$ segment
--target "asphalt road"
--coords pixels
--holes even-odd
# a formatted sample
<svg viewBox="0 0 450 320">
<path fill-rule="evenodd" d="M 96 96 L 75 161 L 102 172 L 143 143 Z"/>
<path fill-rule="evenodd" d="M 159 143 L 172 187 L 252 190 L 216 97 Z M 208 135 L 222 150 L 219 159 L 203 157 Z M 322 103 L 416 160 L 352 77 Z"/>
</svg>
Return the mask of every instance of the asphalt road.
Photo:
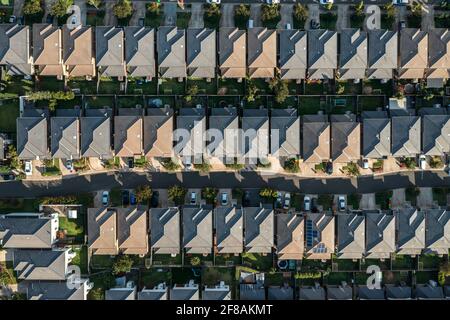
<svg viewBox="0 0 450 320">
<path fill-rule="evenodd" d="M 137 173 L 131 172 L 111 173 L 77 176 L 51 181 L 12 181 L 0 183 L 0 197 L 31 197 L 64 195 L 110 189 L 114 187 L 129 188 L 134 188 L 139 185 L 148 184 L 153 188 L 167 188 L 179 184 L 187 188 L 201 188 L 207 186 L 213 186 L 217 188 L 226 188 L 259 189 L 263 187 L 269 187 L 279 190 L 315 194 L 347 194 L 356 192 L 361 193 L 371 193 L 386 190 L 413 186 L 424 187 L 450 187 L 450 178 L 446 173 L 426 171 L 422 172 L 406 172 L 376 176 L 364 176 L 356 178 L 300 178 L 287 175 L 260 175 L 256 172 L 247 171 L 242 173 L 224 172 L 217 172 L 206 174 L 195 172 L 165 173 Z"/>
<path fill-rule="evenodd" d="M 221 4 L 228 3 L 235 3 L 237 4 L 244 3 L 248 4 L 253 3 L 265 3 L 267 0 L 221 0 Z M 280 3 L 291 3 L 289 4 L 298 3 L 308 4 L 311 3 L 319 3 L 319 0 L 281 0 Z M 363 0 L 367 4 L 382 4 L 391 3 L 393 0 Z M 335 0 L 333 4 L 338 4 L 342 3 L 349 4 L 358 4 L 361 0 Z M 206 0 L 184 0 L 184 4 L 195 3 L 206 3 Z M 161 0 L 160 3 L 176 3 L 178 0 Z M 438 4 L 442 0 L 428 0 L 427 3 L 432 4 Z M 116 0 L 104 0 L 104 2 L 116 2 Z M 131 0 L 134 1 L 143 1 L 148 2 L 148 0 Z"/>
</svg>

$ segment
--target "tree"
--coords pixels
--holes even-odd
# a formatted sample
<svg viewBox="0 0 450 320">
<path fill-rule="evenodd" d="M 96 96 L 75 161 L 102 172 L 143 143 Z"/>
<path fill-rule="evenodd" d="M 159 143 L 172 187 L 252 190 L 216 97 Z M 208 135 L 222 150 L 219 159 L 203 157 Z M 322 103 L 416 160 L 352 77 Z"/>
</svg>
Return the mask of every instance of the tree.
<svg viewBox="0 0 450 320">
<path fill-rule="evenodd" d="M 269 81 L 269 88 L 274 91 L 273 92 L 275 96 L 275 101 L 280 104 L 283 103 L 289 94 L 288 82 L 284 80 L 281 79 L 280 76 L 279 72 L 277 72 L 276 76 Z"/>
<path fill-rule="evenodd" d="M 187 90 L 186 94 L 184 98 L 186 102 L 190 102 L 192 101 L 192 97 L 198 94 L 199 90 L 198 85 L 194 84 L 191 84 L 187 89 Z"/>
<path fill-rule="evenodd" d="M 297 159 L 296 158 L 293 158 L 286 160 L 284 164 L 284 170 L 291 173 L 298 173 L 300 170 L 299 164 Z"/>
<path fill-rule="evenodd" d="M 360 174 L 359 168 L 358 167 L 356 163 L 352 162 L 349 163 L 343 167 L 343 171 L 347 173 L 347 175 L 352 176 L 359 176 Z"/>
<path fill-rule="evenodd" d="M 299 3 L 298 2 L 295 6 L 294 4 L 294 17 L 296 20 L 305 22 L 307 20 L 308 16 L 308 12 L 307 8 L 303 5 Z"/>
<path fill-rule="evenodd" d="M 154 15 L 158 15 L 160 12 L 160 7 L 161 7 L 160 3 L 154 2 L 147 4 L 147 11 L 152 14 Z"/>
<path fill-rule="evenodd" d="M 250 9 L 249 5 L 241 4 L 239 6 L 235 7 L 235 15 L 240 17 L 242 19 L 248 19 L 250 16 Z"/>
<path fill-rule="evenodd" d="M 10 159 L 10 167 L 17 170 L 21 168 L 21 164 L 19 159 L 18 156 L 15 146 L 11 144 L 12 145 L 8 145 L 8 155 Z"/>
<path fill-rule="evenodd" d="M 125 19 L 129 17 L 133 14 L 133 8 L 130 0 L 120 0 L 115 4 L 113 8 L 114 15 L 119 19 Z"/>
<path fill-rule="evenodd" d="M 24 4 L 23 11 L 24 15 L 34 15 L 42 12 L 43 11 L 40 0 L 27 0 Z"/>
<path fill-rule="evenodd" d="M 201 262 L 200 258 L 197 256 L 195 256 L 191 258 L 190 261 L 191 265 L 194 266 L 199 266 Z"/>
<path fill-rule="evenodd" d="M 274 199 L 276 198 L 278 194 L 276 190 L 269 188 L 264 188 L 260 190 L 259 195 L 263 198 L 270 199 Z"/>
<path fill-rule="evenodd" d="M 254 82 L 251 78 L 247 78 L 246 83 L 247 84 L 246 91 L 246 95 L 245 100 L 246 98 L 247 102 L 251 102 L 255 101 L 255 97 L 259 90 Z"/>
<path fill-rule="evenodd" d="M 118 255 L 116 259 L 114 263 L 113 262 L 112 271 L 113 275 L 117 276 L 118 275 L 122 275 L 130 271 L 133 265 L 133 261 L 129 255 Z"/>
<path fill-rule="evenodd" d="M 422 10 L 422 4 L 418 2 L 413 2 L 410 7 L 412 14 L 416 16 L 421 16 Z"/>
<path fill-rule="evenodd" d="M 146 185 L 141 185 L 143 186 L 138 186 L 135 190 L 136 195 L 136 199 L 138 203 L 143 203 L 147 201 L 151 198 L 152 194 L 152 190 L 151 190 L 150 186 Z"/>
<path fill-rule="evenodd" d="M 96 8 L 96 9 L 100 9 L 99 8 L 102 4 L 102 0 L 87 0 L 86 3 Z"/>
<path fill-rule="evenodd" d="M 343 94 L 345 90 L 345 85 L 340 82 L 339 82 L 337 87 L 336 89 L 336 93 L 339 95 Z"/>
<path fill-rule="evenodd" d="M 184 202 L 184 200 L 187 190 L 184 188 L 178 185 L 176 185 L 168 189 L 168 198 L 175 203 L 175 204 L 180 205 Z"/>
<path fill-rule="evenodd" d="M 50 13 L 52 16 L 61 17 L 62 17 L 68 14 L 67 11 L 68 8 L 72 5 L 73 5 L 73 0 L 56 0 L 51 7 Z"/>
<path fill-rule="evenodd" d="M 280 9 L 280 5 L 278 4 L 273 4 L 269 5 L 267 4 L 263 4 L 261 10 L 261 20 L 264 22 L 272 21 L 278 18 L 279 18 L 280 14 L 279 7 Z"/>
<path fill-rule="evenodd" d="M 202 198 L 204 198 L 207 202 L 207 203 L 211 204 L 215 203 L 218 192 L 218 189 L 211 187 L 206 187 L 202 189 Z"/>
<path fill-rule="evenodd" d="M 214 3 L 206 6 L 205 13 L 208 18 L 216 18 L 220 17 L 220 6 Z"/>
<path fill-rule="evenodd" d="M 331 10 L 333 8 L 333 4 L 334 3 L 330 2 L 326 4 L 325 7 L 327 10 Z"/>
</svg>

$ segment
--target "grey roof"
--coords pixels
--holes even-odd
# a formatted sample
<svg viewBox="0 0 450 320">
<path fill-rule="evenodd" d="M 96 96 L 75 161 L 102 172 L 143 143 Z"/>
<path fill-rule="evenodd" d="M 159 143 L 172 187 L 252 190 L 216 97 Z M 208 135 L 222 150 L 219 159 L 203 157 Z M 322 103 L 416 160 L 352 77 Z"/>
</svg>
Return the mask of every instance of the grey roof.
<svg viewBox="0 0 450 320">
<path fill-rule="evenodd" d="M 88 279 L 81 279 L 81 285 L 74 288 L 69 288 L 66 281 L 59 282 L 51 281 L 27 281 L 22 283 L 25 284 L 26 288 L 27 299 L 30 300 L 87 300 L 88 284 Z"/>
<path fill-rule="evenodd" d="M 324 160 L 328 160 L 330 157 L 330 126 L 328 119 L 325 115 L 308 115 L 303 117 L 303 132 L 302 143 L 303 159 L 306 161 L 316 162 L 320 162 Z"/>
<path fill-rule="evenodd" d="M 96 35 L 95 39 L 96 45 L 96 62 L 98 69 L 99 75 L 103 76 L 118 77 L 126 76 L 124 56 L 124 33 L 122 28 L 111 26 L 96 26 Z"/>
<path fill-rule="evenodd" d="M 247 31 L 229 27 L 231 28 L 220 28 L 219 33 L 219 63 L 220 72 L 222 77 L 237 78 L 242 78 L 246 76 L 246 32 Z"/>
<path fill-rule="evenodd" d="M 215 209 L 214 216 L 214 220 L 216 235 L 217 249 L 219 253 L 242 253 L 243 249 L 243 224 L 242 209 L 234 207 L 219 207 Z"/>
<path fill-rule="evenodd" d="M 392 124 L 392 155 L 396 157 L 400 156 L 413 157 L 420 153 L 421 145 L 421 122 L 420 117 L 414 116 L 396 116 L 391 118 Z"/>
<path fill-rule="evenodd" d="M 79 139 L 79 128 L 80 130 L 79 119 L 76 117 L 51 117 L 51 154 L 53 158 L 72 159 L 78 159 L 80 154 Z"/>
<path fill-rule="evenodd" d="M 353 214 L 338 214 L 337 217 L 337 250 L 338 258 L 347 259 L 361 259 L 365 252 L 365 218 L 363 215 Z"/>
<path fill-rule="evenodd" d="M 376 259 L 385 258 L 389 258 L 391 253 L 396 252 L 395 239 L 395 216 L 384 213 L 375 213 L 371 212 L 366 214 L 366 246 L 367 258 L 372 258 Z"/>
<path fill-rule="evenodd" d="M 293 300 L 294 298 L 294 291 L 292 287 L 288 286 L 270 286 L 268 289 L 268 300 Z"/>
<path fill-rule="evenodd" d="M 23 280 L 65 280 L 67 272 L 66 255 L 66 250 L 15 250 L 13 253 L 13 264 L 14 270 L 17 274 L 18 279 Z"/>
<path fill-rule="evenodd" d="M 446 299 L 449 299 L 450 297 L 450 286 L 446 285 L 445 287 L 444 285 L 444 293 L 446 297 Z"/>
<path fill-rule="evenodd" d="M 169 157 L 173 154 L 173 149 L 172 145 L 173 141 L 173 109 L 169 108 L 151 108 L 147 109 L 147 116 L 143 117 L 143 148 L 144 154 L 158 157 Z"/>
<path fill-rule="evenodd" d="M 30 160 L 38 158 L 43 159 L 47 158 L 49 154 L 48 152 L 47 139 L 47 119 L 42 117 L 21 117 L 16 119 L 17 125 L 17 151 L 19 159 Z"/>
<path fill-rule="evenodd" d="M 205 287 L 205 288 L 202 292 L 202 300 L 231 300 L 231 292 L 229 286 L 223 287 L 218 286 L 210 288 Z"/>
<path fill-rule="evenodd" d="M 428 77 L 437 78 L 443 77 L 444 79 L 450 75 L 448 68 L 450 67 L 450 51 L 448 48 L 450 41 L 450 34 L 449 29 L 439 28 L 433 28 L 428 30 L 428 65 L 430 69 L 428 72 Z"/>
<path fill-rule="evenodd" d="M 430 250 L 439 254 L 447 254 L 450 247 L 450 211 L 442 209 L 435 209 L 426 211 L 426 224 L 425 239 L 426 248 Z"/>
<path fill-rule="evenodd" d="M 239 118 L 236 108 L 212 108 L 210 117 L 209 118 L 209 134 L 212 135 L 208 138 L 211 142 L 208 146 L 209 153 L 219 158 L 233 158 L 239 155 L 239 125 Z M 221 136 L 213 135 L 215 132 L 212 130 L 219 130 Z"/>
<path fill-rule="evenodd" d="M 300 119 L 297 115 L 296 109 L 277 110 L 272 110 L 270 125 L 271 123 L 271 154 L 280 156 L 281 157 L 296 157 L 300 155 Z"/>
<path fill-rule="evenodd" d="M 360 158 L 360 123 L 356 121 L 356 116 L 352 114 L 347 115 L 331 115 L 331 157 L 334 161 L 344 163 L 357 160 Z"/>
<path fill-rule="evenodd" d="M 398 253 L 401 254 L 420 255 L 425 246 L 425 214 L 423 211 L 419 211 L 415 208 L 405 208 L 396 212 L 397 236 L 397 245 Z"/>
<path fill-rule="evenodd" d="M 157 286 L 152 289 L 143 288 L 142 291 L 138 292 L 138 300 L 168 300 L 168 289 L 165 284 L 166 283 L 164 283 L 160 284 L 161 288 Z"/>
<path fill-rule="evenodd" d="M 150 219 L 151 247 L 154 253 L 169 254 L 178 254 L 180 251 L 180 213 L 178 208 L 172 207 L 174 208 L 154 208 L 150 209 Z"/>
<path fill-rule="evenodd" d="M 117 212 L 117 224 L 119 249 L 125 254 L 132 254 L 145 255 L 148 251 L 148 234 L 147 211 L 145 206 L 129 206 L 127 207 L 120 207 L 116 208 Z"/>
<path fill-rule="evenodd" d="M 399 76 L 402 77 L 403 75 L 403 71 L 407 71 L 407 69 L 415 69 L 422 70 L 417 74 L 423 76 L 423 69 L 427 67 L 428 63 L 428 33 L 419 29 L 413 28 L 405 28 L 400 31 L 399 60 Z"/>
<path fill-rule="evenodd" d="M 108 159 L 112 157 L 111 148 L 111 121 L 110 117 L 107 116 L 103 117 L 80 117 L 81 137 L 81 157 L 94 157 L 102 159 Z"/>
<path fill-rule="evenodd" d="M 0 24 L 0 42 L 2 45 L 0 48 L 0 64 L 5 65 L 8 73 L 12 75 L 30 75 L 33 73 L 32 69 L 30 51 L 30 41 L 29 26 L 23 26 L 7 24 Z"/>
<path fill-rule="evenodd" d="M 426 115 L 447 115 L 447 112 L 445 107 L 422 107 L 424 108 L 420 108 L 417 112 L 417 115 L 422 116 L 422 117 Z"/>
<path fill-rule="evenodd" d="M 429 284 L 422 285 L 417 283 L 416 288 L 416 298 L 420 300 L 440 300 L 444 299 L 444 292 L 442 287 L 438 286 L 433 286 Z"/>
<path fill-rule="evenodd" d="M 345 286 L 340 285 L 338 286 L 327 286 L 327 300 L 352 300 L 353 298 L 353 291 L 352 287 L 347 285 Z"/>
<path fill-rule="evenodd" d="M 212 216 L 212 209 L 205 207 L 198 207 L 194 208 L 190 207 L 183 207 L 183 246 L 186 250 L 187 253 L 210 254 L 212 249 L 213 244 L 212 239 L 213 235 Z"/>
<path fill-rule="evenodd" d="M 331 254 L 335 252 L 335 217 L 328 213 L 308 213 L 305 221 L 306 227 L 306 244 L 305 249 L 307 250 L 308 258 L 313 259 L 327 259 L 331 258 Z"/>
<path fill-rule="evenodd" d="M 363 118 L 363 156 L 367 158 L 373 158 L 378 159 L 387 156 L 391 155 L 391 119 L 387 118 Z"/>
<path fill-rule="evenodd" d="M 51 218 L 43 217 L 8 217 L 8 215 L 2 215 L 0 218 L 0 239 L 4 248 L 14 248 L 21 249 L 25 248 L 34 249 L 50 249 L 55 239 L 54 240 L 55 231 L 53 231 Z"/>
<path fill-rule="evenodd" d="M 188 76 L 198 78 L 214 78 L 216 74 L 215 70 L 216 66 L 216 30 L 204 28 L 202 29 L 198 28 L 187 28 L 187 70 Z"/>
<path fill-rule="evenodd" d="M 273 77 L 274 71 L 277 66 L 276 56 L 277 56 L 276 44 L 277 38 L 275 30 L 270 30 L 264 27 L 255 27 L 247 29 L 248 48 L 247 46 L 247 57 L 248 73 L 251 78 L 266 78 Z"/>
<path fill-rule="evenodd" d="M 202 107 L 201 109 L 195 108 L 182 108 L 179 112 L 179 116 L 177 116 L 177 129 L 183 129 L 187 130 L 190 135 L 181 140 L 181 141 L 178 145 L 181 151 L 181 155 L 187 155 L 201 158 L 203 156 L 205 147 L 205 142 L 203 138 L 204 134 L 206 131 L 206 122 L 205 111 Z M 180 137 L 174 137 L 176 139 Z"/>
<path fill-rule="evenodd" d="M 304 217 L 299 214 L 288 213 L 286 214 L 276 214 L 276 246 L 278 257 L 278 259 L 288 259 L 299 260 L 303 258 L 304 250 Z"/>
<path fill-rule="evenodd" d="M 378 30 L 368 30 L 369 45 L 368 52 L 368 77 L 376 79 L 392 79 L 393 75 L 393 69 L 397 69 L 398 45 L 398 35 L 396 31 L 392 31 L 380 29 Z"/>
<path fill-rule="evenodd" d="M 155 62 L 155 48 L 154 50 L 155 33 L 154 29 L 147 27 L 129 26 L 124 28 L 125 32 L 125 58 L 128 74 L 133 77 L 153 77 L 156 75 Z"/>
<path fill-rule="evenodd" d="M 357 294 L 359 299 L 362 300 L 385 300 L 385 293 L 384 288 L 377 289 L 375 288 L 372 289 L 364 285 L 359 285 L 357 289 Z"/>
<path fill-rule="evenodd" d="M 158 27 L 157 38 L 158 68 L 160 76 L 164 78 L 182 78 L 186 77 L 185 39 L 185 31 L 176 27 L 167 26 Z"/>
<path fill-rule="evenodd" d="M 422 118 L 422 150 L 425 155 L 435 156 L 439 156 L 445 153 L 450 153 L 450 115 L 443 115 L 424 115 Z"/>
<path fill-rule="evenodd" d="M 334 79 L 334 69 L 336 69 L 338 65 L 337 60 L 337 34 L 335 31 L 325 30 L 308 30 L 308 75 L 310 79 Z"/>
<path fill-rule="evenodd" d="M 367 66 L 367 33 L 358 29 L 343 29 L 340 33 L 340 60 L 339 64 L 340 68 L 340 79 L 364 79 Z"/>
<path fill-rule="evenodd" d="M 246 207 L 244 210 L 244 218 L 245 240 L 245 248 L 247 252 L 266 253 L 271 253 L 272 249 L 274 246 L 274 214 L 273 209 L 258 207 Z"/>
<path fill-rule="evenodd" d="M 408 300 L 412 299 L 412 288 L 408 286 L 401 286 L 387 285 L 385 286 L 386 290 L 386 298 L 389 300 Z"/>
<path fill-rule="evenodd" d="M 263 285 L 255 284 L 240 284 L 240 288 L 239 293 L 240 295 L 239 300 L 265 300 L 265 289 Z"/>
<path fill-rule="evenodd" d="M 141 116 L 122 116 L 114 116 L 114 148 L 116 156 L 126 156 L 131 157 L 137 155 L 141 155 L 143 147 L 142 126 L 143 120 Z"/>
<path fill-rule="evenodd" d="M 116 255 L 119 253 L 117 235 L 117 212 L 113 209 L 105 207 L 100 207 L 98 208 L 88 208 L 87 215 L 87 220 L 88 248 L 93 251 L 93 254 Z"/>
<path fill-rule="evenodd" d="M 113 288 L 105 291 L 105 300 L 136 300 L 136 287 L 132 288 Z"/>
<path fill-rule="evenodd" d="M 248 158 L 258 158 L 258 156 L 265 157 L 269 152 L 269 121 L 268 114 L 266 109 L 247 109 L 243 111 L 242 124 L 242 129 L 244 133 L 242 140 L 243 147 L 242 154 Z"/>
<path fill-rule="evenodd" d="M 199 285 L 195 284 L 191 286 L 187 284 L 182 286 L 176 285 L 172 288 L 171 287 L 170 296 L 170 300 L 199 300 L 199 293 L 198 286 Z"/>
<path fill-rule="evenodd" d="M 282 79 L 294 79 L 296 80 L 305 78 L 307 65 L 307 33 L 304 31 L 289 29 L 283 29 L 278 31 L 279 35 L 279 66 Z"/>
<path fill-rule="evenodd" d="M 325 300 L 325 291 L 323 287 L 319 286 L 301 286 L 299 290 L 299 300 Z"/>
</svg>

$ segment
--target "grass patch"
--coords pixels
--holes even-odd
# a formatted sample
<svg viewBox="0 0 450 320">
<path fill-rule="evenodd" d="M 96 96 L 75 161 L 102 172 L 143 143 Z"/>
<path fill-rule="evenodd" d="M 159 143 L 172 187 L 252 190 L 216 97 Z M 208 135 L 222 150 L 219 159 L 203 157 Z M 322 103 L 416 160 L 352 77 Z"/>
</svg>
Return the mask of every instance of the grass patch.
<svg viewBox="0 0 450 320">
<path fill-rule="evenodd" d="M 218 80 L 218 88 L 217 93 L 220 95 L 244 95 L 244 82 L 238 82 L 237 79 L 232 79 L 224 78 Z"/>
<path fill-rule="evenodd" d="M 81 274 L 87 274 L 88 272 L 88 260 L 87 247 L 85 246 L 72 246 L 72 249 L 76 254 L 72 261 L 72 264 L 77 266 L 80 268 Z"/>
<path fill-rule="evenodd" d="M 247 252 L 242 254 L 243 261 L 243 265 L 245 265 L 257 270 L 262 271 L 266 271 L 273 267 L 273 258 L 271 254 L 264 256 L 260 254 L 254 253 L 249 253 Z"/>
<path fill-rule="evenodd" d="M 145 102 L 142 96 L 126 95 L 128 96 L 118 96 L 117 99 L 117 107 L 120 108 L 135 108 L 139 106 L 143 107 Z"/>
<path fill-rule="evenodd" d="M 114 258 L 108 255 L 92 255 L 90 260 L 90 264 L 93 269 L 111 269 L 112 266 L 114 262 Z"/>
<path fill-rule="evenodd" d="M 159 266 L 170 265 L 181 265 L 182 263 L 182 259 L 181 254 L 178 254 L 174 257 L 168 254 L 154 254 L 153 257 L 152 263 L 154 266 L 159 265 Z"/>
<path fill-rule="evenodd" d="M 392 269 L 397 270 L 410 270 L 415 268 L 415 266 L 414 259 L 410 257 L 412 256 L 406 255 L 395 255 L 395 259 L 392 260 Z"/>
<path fill-rule="evenodd" d="M 361 194 L 349 194 L 347 198 L 348 204 L 352 206 L 353 210 L 357 210 L 359 209 L 359 205 L 361 200 Z"/>
<path fill-rule="evenodd" d="M 333 272 L 328 274 L 328 275 L 324 277 L 324 282 L 329 285 L 341 285 L 344 280 L 347 284 L 351 284 L 351 282 L 353 278 L 353 274 L 350 272 Z"/>
<path fill-rule="evenodd" d="M 82 240 L 84 235 L 84 225 L 82 217 L 79 216 L 77 219 L 69 219 L 66 217 L 59 216 L 59 226 L 60 230 L 65 230 L 66 234 L 66 236 L 70 237 L 74 237 L 80 240 Z"/>
<path fill-rule="evenodd" d="M 0 100 L 0 132 L 11 133 L 16 133 L 16 120 L 19 116 L 19 99 L 11 99 L 9 100 Z"/>
<path fill-rule="evenodd" d="M 203 269 L 202 278 L 202 284 L 207 286 L 209 287 L 217 285 L 220 281 L 224 281 L 226 283 L 224 284 L 232 285 L 233 283 L 234 268 L 205 268 Z"/>
<path fill-rule="evenodd" d="M 102 26 L 104 25 L 104 21 L 105 11 L 101 10 L 97 10 L 96 12 L 88 12 L 86 17 L 86 21 L 87 25 L 92 26 Z"/>
<path fill-rule="evenodd" d="M 332 208 L 333 206 L 333 196 L 328 194 L 322 194 L 318 196 L 317 201 L 318 205 L 320 205 L 322 206 L 324 211 Z"/>
<path fill-rule="evenodd" d="M 141 289 L 145 287 L 148 289 L 149 288 L 153 288 L 159 284 L 163 282 L 165 282 L 167 286 L 171 286 L 172 274 L 170 269 L 156 269 L 152 268 L 152 269 L 140 271 L 140 281 L 139 285 Z"/>
<path fill-rule="evenodd" d="M 438 272 L 436 271 L 420 271 L 415 273 L 416 283 L 419 284 L 426 284 L 431 280 L 436 281 L 437 283 L 438 277 Z"/>
<path fill-rule="evenodd" d="M 118 80 L 110 78 L 102 78 L 99 83 L 98 89 L 98 93 L 103 94 L 118 94 L 121 92 L 120 89 L 120 83 Z"/>
<path fill-rule="evenodd" d="M 115 285 L 115 279 L 113 275 L 109 272 L 104 272 L 90 276 L 90 281 L 94 283 L 94 288 L 89 292 L 88 296 L 88 300 L 104 300 L 105 290 L 107 290 Z"/>
<path fill-rule="evenodd" d="M 336 30 L 337 15 L 333 12 L 328 12 L 326 13 L 321 13 L 320 16 L 320 24 L 322 29 L 331 30 Z"/>
<path fill-rule="evenodd" d="M 44 168 L 44 172 L 41 174 L 44 176 L 57 176 L 61 175 L 61 172 L 59 166 L 59 160 L 57 159 L 53 159 L 49 160 L 45 160 L 44 163 L 45 167 Z"/>
<path fill-rule="evenodd" d="M 233 254 L 218 254 L 214 256 L 215 261 L 215 265 L 220 266 L 230 266 L 239 265 L 242 263 L 242 259 L 240 255 L 236 256 Z"/>
<path fill-rule="evenodd" d="M 4 199 L 0 199 L 0 213 L 5 214 L 5 213 L 20 212 L 36 212 L 38 209 L 40 201 L 37 199 L 11 198 L 6 198 Z"/>
<path fill-rule="evenodd" d="M 420 256 L 419 257 L 419 262 L 423 268 L 424 269 L 439 269 L 440 264 L 443 262 L 443 261 L 444 260 L 437 255 L 431 254 L 424 254 Z"/>
<path fill-rule="evenodd" d="M 299 113 L 300 115 L 313 114 L 317 114 L 320 110 L 324 111 L 324 109 L 322 105 L 320 97 L 306 97 L 300 96 L 299 99 Z"/>
<path fill-rule="evenodd" d="M 435 15 L 435 28 L 450 28 L 450 14 L 446 13 L 442 13 L 438 15 Z"/>
<path fill-rule="evenodd" d="M 359 96 L 358 99 L 358 113 L 362 113 L 364 111 L 375 111 L 379 108 L 384 108 L 384 100 L 385 100 L 384 96 Z"/>
<path fill-rule="evenodd" d="M 189 280 L 194 280 L 195 283 L 200 284 L 201 277 L 201 273 L 199 268 L 195 269 L 196 268 L 186 268 L 180 267 L 182 268 L 173 268 L 172 271 L 172 284 L 181 284 L 179 285 L 185 284 L 189 282 Z"/>
<path fill-rule="evenodd" d="M 353 96 L 333 96 L 329 98 L 328 105 L 328 112 L 331 114 L 344 114 L 348 111 L 355 113 L 356 111 L 356 98 Z M 342 105 L 340 104 L 343 103 Z"/>
<path fill-rule="evenodd" d="M 169 95 L 173 94 L 180 95 L 184 95 L 185 93 L 185 86 L 184 81 L 179 83 L 178 79 L 162 79 L 162 82 L 159 88 L 159 93 L 162 94 L 169 94 Z"/>
<path fill-rule="evenodd" d="M 144 79 L 136 79 L 130 78 L 129 77 L 127 86 L 126 91 L 129 94 L 141 94 L 156 95 L 157 93 L 157 79 L 155 78 L 151 80 L 153 81 L 147 81 Z"/>
<path fill-rule="evenodd" d="M 85 108 L 113 108 L 114 106 L 114 97 L 112 96 L 88 96 L 86 97 L 85 98 Z"/>
</svg>

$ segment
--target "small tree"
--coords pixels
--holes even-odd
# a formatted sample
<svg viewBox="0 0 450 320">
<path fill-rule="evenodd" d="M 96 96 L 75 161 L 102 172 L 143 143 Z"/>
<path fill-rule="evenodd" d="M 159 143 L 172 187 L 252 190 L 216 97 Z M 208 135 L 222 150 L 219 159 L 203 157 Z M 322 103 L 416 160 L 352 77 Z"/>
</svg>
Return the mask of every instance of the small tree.
<svg viewBox="0 0 450 320">
<path fill-rule="evenodd" d="M 269 87 L 273 92 L 275 96 L 275 101 L 280 104 L 283 103 L 289 94 L 288 82 L 284 80 L 281 79 L 280 76 L 279 72 L 277 72 L 276 76 L 269 81 Z"/>
<path fill-rule="evenodd" d="M 279 7 L 280 9 L 280 5 L 278 4 L 273 4 L 269 5 L 267 4 L 263 4 L 261 10 L 261 20 L 264 22 L 272 21 L 278 18 L 279 18 L 280 14 Z"/>
<path fill-rule="evenodd" d="M 291 173 L 298 173 L 300 170 L 299 164 L 297 159 L 293 158 L 286 160 L 284 164 L 284 170 Z"/>
<path fill-rule="evenodd" d="M 215 203 L 218 192 L 218 189 L 217 189 L 213 187 L 206 187 L 202 189 L 202 198 L 204 198 L 209 204 L 213 204 Z"/>
<path fill-rule="evenodd" d="M 200 258 L 197 256 L 195 256 L 190 259 L 190 264 L 193 266 L 199 266 L 201 262 Z"/>
<path fill-rule="evenodd" d="M 411 11 L 414 16 L 421 16 L 422 12 L 422 4 L 418 2 L 413 2 L 410 7 Z"/>
<path fill-rule="evenodd" d="M 114 5 L 113 10 L 115 16 L 119 19 L 125 19 L 129 17 L 133 14 L 133 8 L 130 0 L 119 0 L 119 2 Z"/>
<path fill-rule="evenodd" d="M 349 162 L 345 167 L 344 165 L 343 170 L 347 175 L 352 176 L 359 176 L 360 174 L 359 168 L 358 167 L 356 163 L 352 162 Z"/>
<path fill-rule="evenodd" d="M 245 100 L 246 98 L 247 102 L 251 102 L 255 101 L 256 95 L 257 94 L 259 90 L 253 80 L 249 78 L 247 78 L 246 85 L 247 83 L 246 91 L 246 95 Z"/>
<path fill-rule="evenodd" d="M 269 188 L 264 188 L 260 190 L 259 194 L 262 198 L 269 199 L 274 199 L 276 198 L 278 194 L 276 190 Z"/>
<path fill-rule="evenodd" d="M 340 82 L 339 82 L 336 89 L 336 94 L 340 95 L 344 93 L 345 91 L 345 85 Z"/>
<path fill-rule="evenodd" d="M 298 2 L 295 6 L 294 4 L 294 18 L 299 21 L 306 21 L 308 17 L 308 12 L 307 8 L 303 5 L 299 3 Z"/>
<path fill-rule="evenodd" d="M 186 102 L 190 102 L 192 101 L 192 97 L 198 94 L 199 90 L 198 85 L 196 84 L 191 84 L 187 89 L 187 90 L 186 94 L 184 98 Z"/>
<path fill-rule="evenodd" d="M 99 9 L 102 4 L 102 0 L 89 0 L 85 1 L 88 2 L 86 3 L 96 8 L 97 9 Z"/>
<path fill-rule="evenodd" d="M 129 255 L 121 255 L 117 256 L 115 261 L 113 264 L 112 268 L 112 272 L 115 276 L 124 274 L 130 271 L 133 265 L 133 261 Z"/>
<path fill-rule="evenodd" d="M 42 12 L 43 11 L 40 0 L 28 0 L 24 3 L 23 10 L 24 15 L 34 15 Z"/>
<path fill-rule="evenodd" d="M 21 163 L 18 157 L 18 155 L 16 149 L 14 145 L 8 145 L 8 155 L 10 159 L 10 167 L 17 170 L 20 169 L 21 165 Z"/>
<path fill-rule="evenodd" d="M 73 5 L 73 0 L 56 0 L 51 7 L 51 8 L 50 12 L 52 16 L 61 17 L 62 17 L 68 14 L 67 11 L 70 6 Z"/>
<path fill-rule="evenodd" d="M 168 189 L 168 198 L 176 204 L 179 205 L 181 205 L 184 201 L 185 196 L 187 191 L 186 190 L 186 189 L 178 185 L 176 185 Z"/>
<path fill-rule="evenodd" d="M 148 12 L 154 15 L 158 15 L 160 12 L 160 7 L 161 7 L 160 3 L 154 2 L 147 4 L 147 8 Z"/>
<path fill-rule="evenodd" d="M 141 185 L 143 186 L 139 186 L 135 189 L 136 197 L 137 202 L 142 203 L 149 201 L 152 195 L 152 191 L 150 187 L 151 186 L 145 185 Z"/>
<path fill-rule="evenodd" d="M 250 16 L 250 9 L 249 5 L 241 4 L 239 6 L 235 7 L 235 15 L 238 16 L 243 19 L 248 19 Z"/>
<path fill-rule="evenodd" d="M 334 3 L 330 2 L 326 4 L 325 7 L 327 10 L 332 10 L 333 6 L 333 4 Z"/>
</svg>

